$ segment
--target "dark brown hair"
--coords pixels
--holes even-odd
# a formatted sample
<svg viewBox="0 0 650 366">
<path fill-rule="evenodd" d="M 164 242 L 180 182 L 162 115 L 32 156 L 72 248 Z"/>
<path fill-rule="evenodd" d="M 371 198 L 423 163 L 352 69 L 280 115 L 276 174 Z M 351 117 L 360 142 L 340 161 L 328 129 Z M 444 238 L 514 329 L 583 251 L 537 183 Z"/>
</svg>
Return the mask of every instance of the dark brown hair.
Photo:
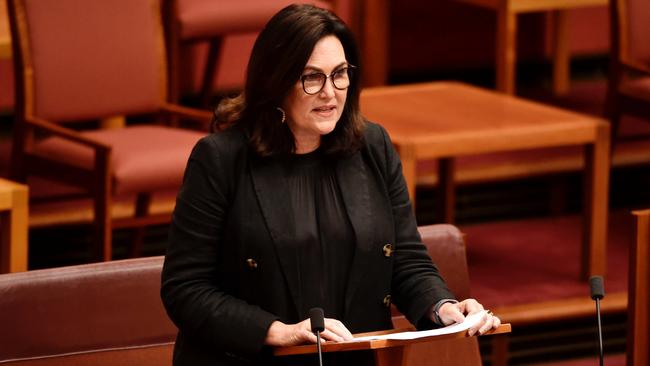
<svg viewBox="0 0 650 366">
<path fill-rule="evenodd" d="M 276 108 L 280 106 L 299 80 L 306 64 L 317 42 L 326 36 L 332 35 L 338 38 L 342 45 L 348 62 L 356 67 L 351 75 L 351 83 L 347 91 L 346 103 L 340 119 L 332 132 L 322 137 L 321 149 L 325 154 L 344 155 L 357 151 L 362 144 L 364 123 L 359 107 L 360 79 L 360 68 L 358 50 L 352 33 L 342 20 L 330 11 L 310 5 L 294 5 L 286 7 L 273 16 L 259 35 L 254 45 L 248 65 L 246 82 L 244 91 L 240 96 L 223 101 L 216 110 L 213 128 L 219 130 L 233 124 L 242 124 L 247 128 L 252 149 L 261 156 L 273 156 L 295 152 L 295 143 L 293 135 L 287 124 L 281 122 L 281 114 Z"/>
</svg>

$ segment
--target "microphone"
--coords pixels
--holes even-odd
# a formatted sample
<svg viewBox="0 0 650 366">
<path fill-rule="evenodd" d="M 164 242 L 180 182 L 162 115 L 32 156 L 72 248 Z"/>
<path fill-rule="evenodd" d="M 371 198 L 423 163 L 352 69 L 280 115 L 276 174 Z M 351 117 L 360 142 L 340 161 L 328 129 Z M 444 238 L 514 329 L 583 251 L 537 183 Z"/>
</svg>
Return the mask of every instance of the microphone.
<svg viewBox="0 0 650 366">
<path fill-rule="evenodd" d="M 603 276 L 591 276 L 589 281 L 590 281 L 591 298 L 596 302 L 597 321 L 598 327 L 599 344 L 599 348 L 600 366 L 603 366 L 604 358 L 603 345 L 602 330 L 600 308 L 600 300 L 604 298 L 604 293 Z"/>
<path fill-rule="evenodd" d="M 311 331 L 316 334 L 317 338 L 317 345 L 319 362 L 319 366 L 323 366 L 322 359 L 321 340 L 320 336 L 320 332 L 324 331 L 325 328 L 324 323 L 324 313 L 322 308 L 313 308 L 309 310 L 309 314 L 311 325 Z"/>
</svg>

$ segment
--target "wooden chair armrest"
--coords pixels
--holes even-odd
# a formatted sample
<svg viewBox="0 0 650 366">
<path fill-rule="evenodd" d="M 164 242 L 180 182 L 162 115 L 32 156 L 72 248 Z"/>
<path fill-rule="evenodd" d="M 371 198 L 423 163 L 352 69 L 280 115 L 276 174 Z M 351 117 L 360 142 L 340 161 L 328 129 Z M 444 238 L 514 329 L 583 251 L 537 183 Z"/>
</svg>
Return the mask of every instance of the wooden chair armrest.
<svg viewBox="0 0 650 366">
<path fill-rule="evenodd" d="M 162 112 L 164 113 L 181 117 L 197 123 L 202 127 L 204 127 L 206 130 L 213 118 L 213 113 L 205 110 L 190 108 L 175 104 L 166 103 L 162 107 Z"/>
<path fill-rule="evenodd" d="M 111 150 L 111 146 L 86 137 L 73 130 L 61 126 L 44 119 L 36 117 L 29 117 L 25 119 L 25 123 L 26 123 L 35 128 L 47 131 L 53 135 L 63 138 L 85 145 L 89 146 L 97 150 L 102 150 L 103 152 L 107 152 Z"/>
<path fill-rule="evenodd" d="M 650 77 L 650 65 L 645 64 L 645 63 L 634 60 L 623 60 L 622 62 L 622 66 L 628 71 L 646 74 Z"/>
</svg>

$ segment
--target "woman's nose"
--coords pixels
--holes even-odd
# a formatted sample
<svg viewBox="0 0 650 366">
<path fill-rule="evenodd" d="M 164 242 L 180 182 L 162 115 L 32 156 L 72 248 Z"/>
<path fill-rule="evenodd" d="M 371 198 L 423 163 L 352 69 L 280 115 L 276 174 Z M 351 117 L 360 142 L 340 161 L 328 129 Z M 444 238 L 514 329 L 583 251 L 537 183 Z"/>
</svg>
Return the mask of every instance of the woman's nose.
<svg viewBox="0 0 650 366">
<path fill-rule="evenodd" d="M 335 89 L 331 79 L 330 78 L 326 79 L 325 84 L 320 93 L 318 94 L 323 98 L 331 98 L 333 97 L 335 93 Z"/>
</svg>

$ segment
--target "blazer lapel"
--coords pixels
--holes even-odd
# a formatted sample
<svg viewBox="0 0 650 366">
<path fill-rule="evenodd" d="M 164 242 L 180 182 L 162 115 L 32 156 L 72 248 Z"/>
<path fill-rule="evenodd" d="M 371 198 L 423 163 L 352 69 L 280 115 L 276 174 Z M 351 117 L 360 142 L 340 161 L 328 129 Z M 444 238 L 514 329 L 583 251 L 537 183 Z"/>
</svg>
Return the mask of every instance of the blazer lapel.
<svg viewBox="0 0 650 366">
<path fill-rule="evenodd" d="M 282 163 L 276 159 L 270 159 L 252 158 L 251 163 L 251 174 L 256 195 L 265 221 L 276 250 L 292 299 L 297 315 L 302 307 L 302 301 L 300 297 L 299 280 L 300 276 L 297 253 L 291 243 L 293 239 L 290 234 L 294 232 L 293 226 L 295 222 L 293 211 L 290 206 L 289 194 L 287 185 L 283 183 L 286 172 Z"/>
<path fill-rule="evenodd" d="M 363 162 L 362 153 L 360 152 L 338 162 L 336 169 L 338 182 L 349 219 L 353 228 L 356 238 L 356 246 L 346 291 L 345 308 L 347 314 L 354 293 L 358 288 L 362 280 L 369 257 L 368 253 L 371 249 L 371 240 L 370 235 L 372 228 L 368 227 L 371 222 L 370 212 L 371 212 L 368 184 L 368 172 L 366 166 Z"/>
</svg>

